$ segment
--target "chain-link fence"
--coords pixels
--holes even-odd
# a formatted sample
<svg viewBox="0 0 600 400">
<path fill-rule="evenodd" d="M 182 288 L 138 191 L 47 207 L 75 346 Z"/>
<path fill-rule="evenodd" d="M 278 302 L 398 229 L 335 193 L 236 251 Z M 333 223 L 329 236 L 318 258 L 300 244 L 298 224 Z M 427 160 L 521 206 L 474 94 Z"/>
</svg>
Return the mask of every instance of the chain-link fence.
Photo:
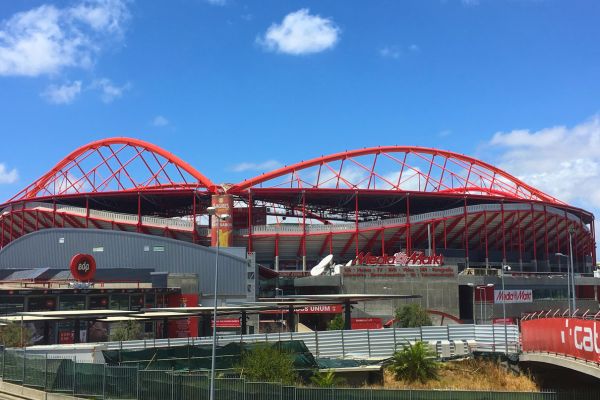
<svg viewBox="0 0 600 400">
<path fill-rule="evenodd" d="M 125 366 L 76 362 L 71 359 L 61 359 L 27 353 L 19 348 L 0 351 L 0 373 L 3 380 L 9 382 L 50 392 L 62 393 L 85 398 L 135 400 L 139 399 L 150 400 L 200 400 L 209 399 L 210 382 L 207 371 L 148 370 L 141 365 Z M 220 373 L 215 382 L 216 400 L 272 400 L 279 399 L 304 400 L 483 400 L 590 400 L 599 398 L 597 393 L 507 392 L 431 390 L 403 390 L 372 388 L 320 388 L 301 386 L 287 386 L 275 383 L 251 382 L 235 377 L 225 377 Z"/>
</svg>

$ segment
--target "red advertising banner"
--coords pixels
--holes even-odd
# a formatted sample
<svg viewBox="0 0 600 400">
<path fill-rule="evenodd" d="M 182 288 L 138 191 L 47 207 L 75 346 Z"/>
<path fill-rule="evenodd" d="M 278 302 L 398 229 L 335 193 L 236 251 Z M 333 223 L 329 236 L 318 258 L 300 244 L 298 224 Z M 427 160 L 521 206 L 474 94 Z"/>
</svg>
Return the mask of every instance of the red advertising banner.
<svg viewBox="0 0 600 400">
<path fill-rule="evenodd" d="M 217 319 L 217 328 L 239 328 L 241 327 L 241 323 L 239 319 L 240 318 L 225 318 L 221 319 Z M 211 319 L 211 327 L 214 327 L 214 320 Z"/>
<path fill-rule="evenodd" d="M 381 318 L 351 318 L 351 327 L 354 331 L 354 329 L 382 329 L 383 326 Z"/>
<path fill-rule="evenodd" d="M 522 321 L 522 347 L 523 351 L 542 351 L 568 355 L 595 362 L 600 362 L 600 344 L 598 341 L 598 333 L 600 330 L 600 322 L 592 320 L 586 320 L 571 318 L 542 318 Z"/>
<path fill-rule="evenodd" d="M 169 327 L 168 331 L 171 338 L 180 337 L 198 336 L 198 317 L 188 317 L 190 318 L 172 320 L 168 321 Z M 172 294 L 167 296 L 167 303 L 168 307 L 193 307 L 198 306 L 199 298 L 199 294 Z"/>
<path fill-rule="evenodd" d="M 294 310 L 295 313 L 300 314 L 339 314 L 343 312 L 343 308 L 341 304 L 331 304 L 329 305 L 313 305 L 307 306 L 300 308 Z M 288 314 L 288 308 L 283 308 L 280 310 L 272 310 L 262 311 L 261 314 Z"/>
<path fill-rule="evenodd" d="M 73 344 L 74 342 L 74 331 L 70 330 L 68 331 L 64 330 L 60 330 L 58 334 L 58 343 L 61 344 Z"/>
<path fill-rule="evenodd" d="M 230 247 L 232 243 L 232 229 L 233 225 L 232 221 L 233 203 L 233 199 L 232 195 L 212 195 L 212 205 L 216 210 L 216 215 L 212 216 L 211 223 L 211 246 L 217 246 L 217 241 L 221 247 Z M 230 217 L 226 219 L 219 219 L 219 217 L 226 214 Z"/>
</svg>

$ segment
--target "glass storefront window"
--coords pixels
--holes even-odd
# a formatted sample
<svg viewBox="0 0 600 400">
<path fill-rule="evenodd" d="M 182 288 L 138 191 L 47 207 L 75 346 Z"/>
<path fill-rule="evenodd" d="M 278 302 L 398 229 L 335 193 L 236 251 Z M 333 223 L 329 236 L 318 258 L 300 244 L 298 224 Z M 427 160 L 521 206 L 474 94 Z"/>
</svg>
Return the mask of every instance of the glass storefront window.
<svg viewBox="0 0 600 400">
<path fill-rule="evenodd" d="M 59 310 L 85 310 L 86 306 L 85 301 L 85 296 L 81 295 L 60 295 L 59 298 Z"/>
<path fill-rule="evenodd" d="M 129 310 L 129 295 L 125 294 L 115 294 L 110 296 L 110 309 L 117 310 Z"/>
</svg>

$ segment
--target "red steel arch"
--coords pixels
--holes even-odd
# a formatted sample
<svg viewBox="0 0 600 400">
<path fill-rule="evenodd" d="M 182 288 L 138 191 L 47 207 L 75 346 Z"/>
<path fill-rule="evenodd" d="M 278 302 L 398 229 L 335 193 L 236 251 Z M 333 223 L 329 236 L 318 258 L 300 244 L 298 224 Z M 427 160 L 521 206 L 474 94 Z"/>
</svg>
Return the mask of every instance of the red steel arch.
<svg viewBox="0 0 600 400">
<path fill-rule="evenodd" d="M 94 141 L 75 150 L 58 163 L 48 172 L 14 196 L 9 201 L 33 199 L 39 197 L 83 193 L 94 193 L 112 191 L 129 191 L 162 190 L 189 188 L 205 188 L 212 192 L 215 186 L 211 181 L 186 162 L 169 152 L 153 144 L 138 139 L 117 137 Z"/>
<path fill-rule="evenodd" d="M 424 147 L 408 146 L 381 146 L 337 153 L 290 165 L 241 182 L 230 188 L 229 193 L 241 192 L 253 188 L 292 188 L 379 189 L 386 189 L 396 191 L 410 191 L 480 195 L 539 201 L 563 205 L 563 202 L 527 184 L 510 174 L 492 165 L 471 157 L 453 152 Z M 382 171 L 381 164 L 387 164 L 388 171 Z"/>
</svg>

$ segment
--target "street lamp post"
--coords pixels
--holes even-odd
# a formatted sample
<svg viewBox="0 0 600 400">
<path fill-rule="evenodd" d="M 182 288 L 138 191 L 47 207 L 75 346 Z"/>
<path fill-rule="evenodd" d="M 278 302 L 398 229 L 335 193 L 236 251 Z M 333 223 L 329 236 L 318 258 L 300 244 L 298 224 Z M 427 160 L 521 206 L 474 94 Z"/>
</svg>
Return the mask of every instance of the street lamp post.
<svg viewBox="0 0 600 400">
<path fill-rule="evenodd" d="M 283 326 L 283 324 L 284 319 L 283 314 L 284 314 L 283 309 L 281 309 L 280 319 L 279 330 L 280 334 Z M 282 297 L 283 297 L 283 289 L 276 287 L 275 290 L 276 296 L 277 298 Z"/>
<path fill-rule="evenodd" d="M 487 288 L 495 286 L 492 284 L 487 284 L 483 286 L 477 286 L 476 289 L 481 291 L 480 294 L 480 313 L 481 319 L 484 324 L 487 317 Z M 484 300 L 481 299 L 483 298 Z"/>
<path fill-rule="evenodd" d="M 504 279 L 505 271 L 510 271 L 511 267 L 508 265 L 504 265 L 503 264 L 501 273 L 502 287 L 502 297 L 503 319 L 504 326 L 505 348 L 505 352 L 508 357 L 508 348 L 507 329 L 506 312 L 506 308 L 505 303 L 506 305 L 505 290 L 505 281 Z"/>
<path fill-rule="evenodd" d="M 555 253 L 555 255 L 559 257 L 563 257 L 567 258 L 567 303 L 570 317 L 571 312 L 575 312 L 575 304 L 574 283 L 573 285 L 574 278 L 574 274 L 571 273 L 572 267 L 572 257 L 571 259 L 566 255 L 562 253 Z M 570 232 L 569 238 L 571 242 Z M 573 297 L 573 300 L 570 299 Z M 571 294 L 573 295 L 571 298 Z M 572 301 L 572 306 L 571 304 Z"/>
<path fill-rule="evenodd" d="M 207 209 L 208 215 L 216 217 L 217 227 L 216 231 L 217 235 L 215 260 L 214 279 L 214 285 L 213 287 L 214 291 L 213 320 L 212 353 L 211 360 L 210 395 L 210 400 L 215 400 L 215 377 L 216 355 L 217 308 L 218 277 L 218 267 L 220 244 L 220 239 L 219 235 L 220 231 L 220 222 L 229 218 L 229 214 L 224 214 L 218 215 L 215 207 L 208 207 Z"/>
<path fill-rule="evenodd" d="M 576 307 L 576 296 L 574 280 L 575 276 L 573 259 L 572 236 L 575 231 L 575 229 L 571 226 L 568 231 L 569 237 L 569 254 L 570 258 L 571 276 L 571 282 L 572 288 L 571 293 L 572 291 L 573 312 L 576 312 L 577 308 Z"/>
</svg>

